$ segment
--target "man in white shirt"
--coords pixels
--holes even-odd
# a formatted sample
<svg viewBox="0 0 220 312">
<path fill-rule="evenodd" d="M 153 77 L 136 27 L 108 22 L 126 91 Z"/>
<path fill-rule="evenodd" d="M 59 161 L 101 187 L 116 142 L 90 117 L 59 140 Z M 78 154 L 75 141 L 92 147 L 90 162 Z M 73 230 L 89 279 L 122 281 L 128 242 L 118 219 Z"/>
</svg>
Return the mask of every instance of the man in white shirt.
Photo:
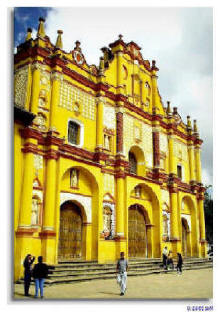
<svg viewBox="0 0 220 312">
<path fill-rule="evenodd" d="M 117 267 L 116 269 L 118 274 L 117 275 L 117 282 L 120 286 L 121 291 L 120 295 L 123 296 L 125 294 L 127 278 L 128 262 L 124 257 L 124 252 L 121 252 L 120 254 L 120 258 L 117 263 Z"/>
</svg>

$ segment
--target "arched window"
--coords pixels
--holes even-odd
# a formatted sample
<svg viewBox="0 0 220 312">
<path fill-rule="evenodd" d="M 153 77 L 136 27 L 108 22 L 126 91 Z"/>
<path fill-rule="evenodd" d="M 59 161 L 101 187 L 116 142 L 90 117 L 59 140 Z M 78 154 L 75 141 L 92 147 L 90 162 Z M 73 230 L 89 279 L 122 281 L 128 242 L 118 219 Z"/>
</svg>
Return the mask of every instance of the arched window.
<svg viewBox="0 0 220 312">
<path fill-rule="evenodd" d="M 35 195 L 32 199 L 32 203 L 31 220 L 31 225 L 39 225 L 40 223 L 40 208 L 41 204 L 40 199 L 36 196 Z"/>
<path fill-rule="evenodd" d="M 135 174 L 137 174 L 137 161 L 135 156 L 134 153 L 130 152 L 129 153 L 129 161 L 130 169 L 130 173 Z"/>
</svg>

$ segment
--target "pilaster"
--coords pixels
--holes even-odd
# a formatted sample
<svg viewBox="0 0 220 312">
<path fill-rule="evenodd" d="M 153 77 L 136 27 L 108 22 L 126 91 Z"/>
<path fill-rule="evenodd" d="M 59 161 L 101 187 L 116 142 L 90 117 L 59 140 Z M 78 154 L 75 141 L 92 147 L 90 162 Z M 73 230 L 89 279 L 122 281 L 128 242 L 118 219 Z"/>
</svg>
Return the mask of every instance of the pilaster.
<svg viewBox="0 0 220 312">
<path fill-rule="evenodd" d="M 38 110 L 38 103 L 40 87 L 40 66 L 42 66 L 38 63 L 34 63 L 33 65 L 32 63 L 32 79 L 31 96 L 31 100 L 30 105 L 31 111 L 33 114 L 37 114 Z"/>
<path fill-rule="evenodd" d="M 62 75 L 61 73 L 57 71 L 53 71 L 51 75 L 52 85 L 51 97 L 50 114 L 50 129 L 56 130 L 57 112 L 58 103 L 59 99 L 59 94 L 60 86 L 62 79 Z"/>
</svg>

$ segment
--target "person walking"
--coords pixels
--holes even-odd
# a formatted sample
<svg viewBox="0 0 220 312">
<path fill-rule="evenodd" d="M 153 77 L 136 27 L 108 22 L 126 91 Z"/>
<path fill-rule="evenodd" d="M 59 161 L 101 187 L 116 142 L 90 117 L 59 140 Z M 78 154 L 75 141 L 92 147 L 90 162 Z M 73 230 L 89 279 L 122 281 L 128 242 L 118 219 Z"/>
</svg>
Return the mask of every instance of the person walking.
<svg viewBox="0 0 220 312">
<path fill-rule="evenodd" d="M 162 253 L 163 259 L 163 266 L 166 271 L 167 269 L 167 261 L 168 251 L 167 246 L 165 246 Z"/>
<path fill-rule="evenodd" d="M 48 274 L 48 269 L 49 267 L 44 263 L 43 262 L 43 258 L 44 257 L 40 256 L 38 258 L 38 263 L 36 264 L 35 265 L 33 269 L 33 275 L 35 282 L 35 298 L 38 298 L 38 291 L 40 287 L 40 295 L 42 299 L 43 297 L 43 293 L 44 281 Z"/>
<path fill-rule="evenodd" d="M 116 267 L 117 273 L 117 282 L 120 286 L 120 290 L 121 290 L 120 296 L 123 296 L 125 294 L 126 288 L 127 276 L 128 266 L 128 262 L 125 258 L 124 256 L 124 252 L 121 252 L 120 254 L 120 258 L 117 263 L 117 269 Z"/>
<path fill-rule="evenodd" d="M 24 292 L 25 296 L 31 296 L 29 295 L 29 291 L 31 280 L 31 268 L 33 261 L 34 263 L 35 257 L 30 254 L 27 254 L 25 258 L 23 263 L 24 269 Z"/>
<path fill-rule="evenodd" d="M 183 261 L 181 253 L 177 253 L 177 258 L 178 256 L 177 263 L 177 274 L 180 274 L 178 275 L 182 274 L 182 267 Z"/>
</svg>

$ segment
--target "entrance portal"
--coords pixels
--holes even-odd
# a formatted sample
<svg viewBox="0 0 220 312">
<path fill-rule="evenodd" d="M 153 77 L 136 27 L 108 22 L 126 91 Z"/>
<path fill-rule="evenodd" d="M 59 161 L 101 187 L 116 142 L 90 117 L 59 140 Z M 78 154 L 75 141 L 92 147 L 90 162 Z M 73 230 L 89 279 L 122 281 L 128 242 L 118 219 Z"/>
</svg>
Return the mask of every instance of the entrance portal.
<svg viewBox="0 0 220 312">
<path fill-rule="evenodd" d="M 80 208 L 75 204 L 71 202 L 66 202 L 61 206 L 60 217 L 60 231 L 59 240 L 58 257 L 61 259 L 67 259 L 80 258 L 82 253 L 82 217 Z"/>
<path fill-rule="evenodd" d="M 146 257 L 147 245 L 146 224 L 145 218 L 143 213 L 139 205 L 134 205 L 129 208 L 128 217 L 128 253 L 129 257 Z"/>
</svg>

